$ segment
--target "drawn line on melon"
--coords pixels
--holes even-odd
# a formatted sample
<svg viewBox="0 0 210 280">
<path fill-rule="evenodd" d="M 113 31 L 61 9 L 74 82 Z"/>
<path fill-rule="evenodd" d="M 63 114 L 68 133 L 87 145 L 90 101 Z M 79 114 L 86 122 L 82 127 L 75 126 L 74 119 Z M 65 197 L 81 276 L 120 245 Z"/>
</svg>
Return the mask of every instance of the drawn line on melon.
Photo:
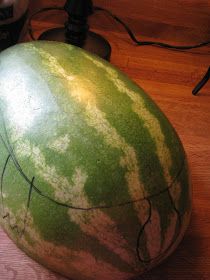
<svg viewBox="0 0 210 280">
<path fill-rule="evenodd" d="M 30 187 L 28 195 L 27 204 L 26 211 L 23 223 L 24 224 L 23 229 L 21 236 L 24 235 L 26 226 L 28 213 L 30 205 L 32 194 L 33 186 L 35 178 L 34 176 L 31 181 Z"/>
<path fill-rule="evenodd" d="M 149 196 L 130 201 L 119 203 L 115 205 L 102 205 L 91 207 L 85 208 L 77 206 L 69 205 L 65 203 L 60 202 L 46 195 L 42 192 L 39 189 L 33 182 L 32 186 L 34 191 L 44 198 L 47 199 L 52 202 L 57 204 L 57 205 L 72 209 L 84 211 L 88 211 L 98 209 L 106 209 L 123 206 L 141 201 L 142 201 L 156 197 L 172 188 L 174 184 L 177 180 L 179 176 L 183 169 L 185 163 L 184 159 L 183 162 L 179 171 L 175 177 L 172 181 L 170 185 L 157 193 L 149 195 Z M 9 141 L 8 136 L 6 136 L 7 140 L 7 144 L 3 137 L 1 133 L 0 135 L 0 139 L 8 152 L 17 170 L 20 174 L 30 186 L 31 185 L 31 181 L 28 177 L 24 172 L 19 164 Z M 7 135 L 6 132 L 5 135 Z"/>
<path fill-rule="evenodd" d="M 2 213 L 4 213 L 4 209 L 3 196 L 3 180 L 7 166 L 11 157 L 10 153 L 7 158 L 3 167 L 3 170 L 1 176 L 0 183 L 1 195 L 2 209 Z"/>
<path fill-rule="evenodd" d="M 181 215 L 178 210 L 169 191 L 169 189 L 173 187 L 180 175 L 183 169 L 185 162 L 183 159 L 183 163 L 177 175 L 172 181 L 170 185 L 166 188 L 156 194 L 151 195 L 140 199 L 126 202 L 114 205 L 105 205 L 97 206 L 86 208 L 78 207 L 59 202 L 41 192 L 36 186 L 34 182 L 35 176 L 31 181 L 22 169 L 17 159 L 10 142 L 4 120 L 3 116 L 1 115 L 2 118 L 6 141 L 5 140 L 1 133 L 0 138 L 5 148 L 9 154 L 4 165 L 3 170 L 1 176 L 1 180 L 0 184 L 1 188 L 1 198 L 3 201 L 3 182 L 7 167 L 10 159 L 11 160 L 20 174 L 30 186 L 27 202 L 27 207 L 24 220 L 24 226 L 22 230 L 19 230 L 17 225 L 10 225 L 12 230 L 16 230 L 20 237 L 24 234 L 25 228 L 27 221 L 27 216 L 30 204 L 32 192 L 33 190 L 41 196 L 46 199 L 61 206 L 71 209 L 86 211 L 94 210 L 99 209 L 104 209 L 123 206 L 141 201 L 147 200 L 149 204 L 149 214 L 147 219 L 141 228 L 138 235 L 137 239 L 137 243 L 136 250 L 139 261 L 143 263 L 150 263 L 154 261 L 160 260 L 171 248 L 178 238 L 180 233 L 177 233 L 174 239 L 173 238 L 168 247 L 160 254 L 157 257 L 146 260 L 142 259 L 140 255 L 139 247 L 140 243 L 140 239 L 147 225 L 151 219 L 152 208 L 152 204 L 150 200 L 159 195 L 163 193 L 168 192 L 170 200 L 175 212 L 178 217 L 179 227 L 181 227 Z M 4 219 L 8 218 L 10 222 L 10 216 L 8 212 L 3 218 Z"/>
<path fill-rule="evenodd" d="M 180 235 L 180 231 L 178 230 L 175 236 L 171 241 L 164 251 L 162 252 L 157 256 L 153 258 L 147 259 L 143 259 L 141 256 L 139 246 L 140 248 L 140 241 L 141 237 L 143 234 L 148 223 L 151 222 L 152 210 L 152 204 L 151 199 L 155 197 L 150 198 L 146 198 L 147 203 L 148 201 L 149 206 L 149 210 L 148 217 L 145 222 L 141 227 L 138 235 L 136 249 L 137 256 L 140 262 L 147 264 L 149 264 L 153 262 L 158 262 L 167 255 L 167 254 L 171 249 L 178 239 Z M 177 208 L 170 193 L 169 188 L 166 191 L 168 192 L 169 198 L 173 208 L 177 216 L 177 221 L 179 229 L 183 228 L 182 227 L 182 216 L 178 209 Z"/>
</svg>

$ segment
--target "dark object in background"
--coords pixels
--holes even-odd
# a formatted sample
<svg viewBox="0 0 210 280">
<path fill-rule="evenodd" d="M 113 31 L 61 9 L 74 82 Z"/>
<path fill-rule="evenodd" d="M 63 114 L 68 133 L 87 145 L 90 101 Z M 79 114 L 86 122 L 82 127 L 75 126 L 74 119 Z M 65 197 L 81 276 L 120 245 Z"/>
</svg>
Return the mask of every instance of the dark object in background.
<svg viewBox="0 0 210 280">
<path fill-rule="evenodd" d="M 28 0 L 7 0 L 8 1 L 4 0 L 0 1 L 0 51 L 1 51 L 17 43 L 20 37 L 21 31 L 22 31 L 27 18 L 28 2 Z"/>
<path fill-rule="evenodd" d="M 45 31 L 39 38 L 39 40 L 57 41 L 64 42 L 75 45 L 95 54 L 107 60 L 111 59 L 110 58 L 111 52 L 111 47 L 108 41 L 100 35 L 94 32 L 89 31 L 88 18 L 93 12 L 93 5 L 92 0 L 67 0 L 64 6 L 64 10 L 68 13 L 68 20 L 63 28 L 56 28 Z"/>
<path fill-rule="evenodd" d="M 64 9 L 68 14 L 68 20 L 65 25 L 66 29 L 65 34 L 67 42 L 74 45 L 81 47 L 84 45 L 87 38 L 88 32 L 89 31 L 88 18 L 93 12 L 93 5 L 91 0 L 83 1 L 85 0 L 69 0 L 71 1 L 66 1 L 66 3 L 64 7 Z"/>
<path fill-rule="evenodd" d="M 202 79 L 196 86 L 193 90 L 192 92 L 194 96 L 195 95 L 204 87 L 204 85 L 209 81 L 210 77 L 210 65 L 206 73 Z"/>
</svg>

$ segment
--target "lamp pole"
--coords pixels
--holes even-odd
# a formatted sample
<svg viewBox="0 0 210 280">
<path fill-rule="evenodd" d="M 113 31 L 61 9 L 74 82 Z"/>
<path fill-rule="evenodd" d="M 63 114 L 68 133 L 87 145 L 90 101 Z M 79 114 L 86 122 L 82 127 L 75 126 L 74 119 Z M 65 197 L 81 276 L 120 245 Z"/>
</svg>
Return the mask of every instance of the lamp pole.
<svg viewBox="0 0 210 280">
<path fill-rule="evenodd" d="M 39 40 L 45 40 L 58 41 L 68 43 L 77 46 L 95 54 L 105 59 L 109 60 L 111 53 L 111 47 L 107 40 L 100 35 L 96 33 L 89 31 L 88 18 L 94 11 L 92 0 L 67 0 L 64 6 L 64 10 L 68 13 L 68 20 L 63 28 L 57 28 L 48 30 L 43 33 L 39 38 Z"/>
</svg>

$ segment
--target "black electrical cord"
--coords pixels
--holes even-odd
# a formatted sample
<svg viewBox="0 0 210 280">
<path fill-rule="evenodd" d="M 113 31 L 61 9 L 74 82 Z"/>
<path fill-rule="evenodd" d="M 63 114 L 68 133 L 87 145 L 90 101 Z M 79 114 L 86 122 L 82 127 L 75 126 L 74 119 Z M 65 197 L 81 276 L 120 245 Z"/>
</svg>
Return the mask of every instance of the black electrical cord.
<svg viewBox="0 0 210 280">
<path fill-rule="evenodd" d="M 64 11 L 64 7 L 44 7 L 46 8 L 42 8 L 35 12 L 29 17 L 28 22 L 28 32 L 32 40 L 36 40 L 36 38 L 34 37 L 32 25 L 32 21 L 35 16 L 41 13 L 49 11 L 56 10 Z"/>
<path fill-rule="evenodd" d="M 200 44 L 184 46 L 172 45 L 166 43 L 149 41 L 139 41 L 134 34 L 128 25 L 118 17 L 110 12 L 109 10 L 99 7 L 94 7 L 95 11 L 102 11 L 106 13 L 110 16 L 116 21 L 122 25 L 127 32 L 133 42 L 134 42 L 139 46 L 144 46 L 148 45 L 161 47 L 164 48 L 182 50 L 187 50 L 197 48 L 199 48 L 207 45 L 210 44 L 210 40 L 205 42 L 200 43 Z"/>
<path fill-rule="evenodd" d="M 206 73 L 202 79 L 200 82 L 199 80 L 199 82 L 194 89 L 193 88 L 192 94 L 195 95 L 200 91 L 209 80 L 210 78 L 210 65 Z"/>
<path fill-rule="evenodd" d="M 94 11 L 101 11 L 106 13 L 110 16 L 116 21 L 122 25 L 127 32 L 133 42 L 134 42 L 139 46 L 155 46 L 169 49 L 180 50 L 188 50 L 198 48 L 209 45 L 210 44 L 210 40 L 195 45 L 181 46 L 172 45 L 165 43 L 161 42 L 145 41 L 139 41 L 134 34 L 129 26 L 123 21 L 120 18 L 113 14 L 108 10 L 104 8 L 99 7 L 95 6 L 97 7 L 94 7 Z M 64 7 L 47 7 L 39 10 L 32 14 L 29 18 L 28 24 L 29 28 L 29 34 L 32 40 L 36 40 L 33 34 L 33 31 L 31 22 L 34 17 L 35 16 L 41 13 L 53 10 L 60 10 L 64 11 Z"/>
</svg>

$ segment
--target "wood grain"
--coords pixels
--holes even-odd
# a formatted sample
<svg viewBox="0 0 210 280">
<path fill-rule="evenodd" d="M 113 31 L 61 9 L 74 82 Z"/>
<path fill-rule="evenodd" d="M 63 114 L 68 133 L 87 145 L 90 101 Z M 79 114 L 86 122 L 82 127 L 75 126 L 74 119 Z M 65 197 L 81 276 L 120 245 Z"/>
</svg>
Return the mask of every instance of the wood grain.
<svg viewBox="0 0 210 280">
<path fill-rule="evenodd" d="M 142 87 L 157 103 L 167 116 L 176 129 L 185 147 L 190 166 L 194 192 L 193 213 L 190 226 L 184 239 L 174 254 L 164 263 L 157 268 L 138 278 L 145 280 L 179 279 L 184 280 L 210 280 L 210 274 L 210 148 L 210 81 L 197 97 L 191 94 L 193 87 L 200 79 L 210 64 L 210 47 L 187 51 L 171 51 L 155 47 L 136 47 L 130 40 L 122 28 L 109 17 L 101 13 L 91 16 L 90 23 L 92 29 L 104 35 L 112 45 L 112 55 L 111 62 L 126 73 Z M 115 1 L 95 0 L 94 4 L 109 9 L 126 21 L 140 38 L 154 40 L 176 44 L 195 44 L 210 38 L 210 0 L 177 0 L 169 1 L 165 0 L 137 1 L 121 0 Z M 29 258 L 14 245 L 0 228 L 0 280 L 20 280 L 24 279 L 37 280 L 60 280 L 64 278 L 44 268 Z M 65 20 L 64 14 L 59 16 L 54 12 L 46 15 L 38 16 L 33 23 L 37 37 L 46 28 L 62 25 Z M 31 12 L 40 7 L 55 5 L 63 5 L 64 1 L 48 0 L 35 0 L 31 2 Z"/>
</svg>

